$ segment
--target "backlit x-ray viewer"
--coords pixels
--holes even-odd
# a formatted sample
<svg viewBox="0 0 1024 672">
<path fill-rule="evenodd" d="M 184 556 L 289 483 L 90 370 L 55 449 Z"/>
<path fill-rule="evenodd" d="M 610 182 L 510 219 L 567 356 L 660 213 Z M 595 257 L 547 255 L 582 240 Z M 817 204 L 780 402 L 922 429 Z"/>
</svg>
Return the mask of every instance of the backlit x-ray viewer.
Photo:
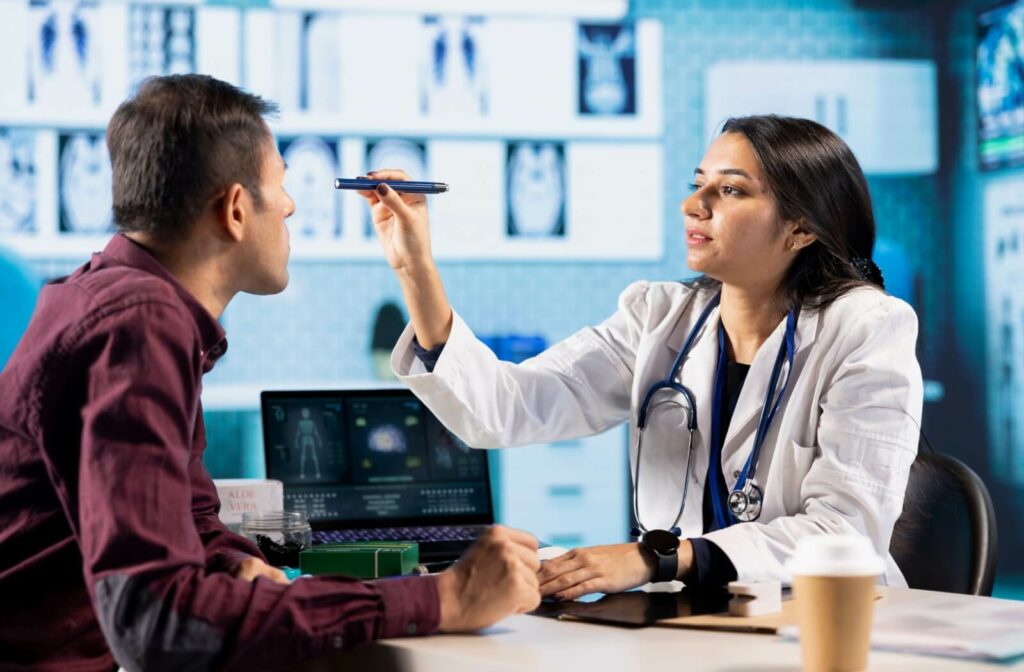
<svg viewBox="0 0 1024 672">
<path fill-rule="evenodd" d="M 728 121 L 695 170 L 691 195 L 682 202 L 688 267 L 704 275 L 689 282 L 635 282 L 621 294 L 617 312 L 597 326 L 585 328 L 536 357 L 517 365 L 499 361 L 450 307 L 430 253 L 425 199 L 388 190 L 367 195 L 388 261 L 401 280 L 412 320 L 393 351 L 393 370 L 453 432 L 473 447 L 503 447 L 547 442 L 600 433 L 628 420 L 638 542 L 582 548 L 546 562 L 541 572 L 541 593 L 568 600 L 590 592 L 618 592 L 647 582 L 680 579 L 692 584 L 720 584 L 731 580 L 790 579 L 786 564 L 801 536 L 852 532 L 868 537 L 887 564 L 883 579 L 889 586 L 906 584 L 887 551 L 894 523 L 901 512 L 910 466 L 916 454 L 924 387 L 915 353 L 918 320 L 908 304 L 883 292 L 881 274 L 870 259 L 876 232 L 870 197 L 862 171 L 844 141 L 814 121 L 780 117 L 747 117 Z M 396 179 L 401 173 L 376 173 L 376 179 Z"/>
</svg>

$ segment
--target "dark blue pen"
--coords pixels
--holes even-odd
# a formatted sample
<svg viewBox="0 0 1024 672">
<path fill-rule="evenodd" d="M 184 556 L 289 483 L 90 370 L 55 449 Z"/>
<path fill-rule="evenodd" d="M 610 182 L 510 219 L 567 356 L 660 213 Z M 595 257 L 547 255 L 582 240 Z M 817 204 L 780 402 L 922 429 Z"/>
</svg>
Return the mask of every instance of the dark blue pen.
<svg viewBox="0 0 1024 672">
<path fill-rule="evenodd" d="M 407 181 L 374 180 L 365 178 L 349 179 L 337 178 L 335 182 L 335 189 L 364 190 L 373 190 L 377 185 L 384 183 L 393 189 L 400 192 L 424 194 L 436 194 L 450 191 L 447 183 Z"/>
</svg>

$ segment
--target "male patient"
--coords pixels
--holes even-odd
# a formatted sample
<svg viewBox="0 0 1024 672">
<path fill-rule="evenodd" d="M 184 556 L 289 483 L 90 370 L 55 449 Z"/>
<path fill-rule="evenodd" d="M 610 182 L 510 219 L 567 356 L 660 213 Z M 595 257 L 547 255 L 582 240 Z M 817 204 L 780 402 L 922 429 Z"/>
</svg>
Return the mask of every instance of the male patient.
<svg viewBox="0 0 1024 672">
<path fill-rule="evenodd" d="M 364 583 L 349 579 L 302 579 L 288 584 L 249 541 L 229 532 L 218 520 L 219 501 L 202 461 L 205 439 L 200 402 L 201 378 L 225 352 L 227 342 L 217 319 L 236 293 L 273 294 L 285 289 L 290 239 L 284 222 L 295 206 L 283 187 L 285 168 L 264 118 L 275 106 L 205 75 L 152 78 L 114 113 L 106 133 L 113 170 L 113 210 L 119 234 L 85 266 L 42 290 L 32 322 L 0 377 L 0 669 L 110 670 L 116 662 L 129 669 L 272 669 L 379 638 L 479 628 L 538 604 L 536 541 L 525 533 L 494 527 L 453 568 L 439 575 Z"/>
</svg>

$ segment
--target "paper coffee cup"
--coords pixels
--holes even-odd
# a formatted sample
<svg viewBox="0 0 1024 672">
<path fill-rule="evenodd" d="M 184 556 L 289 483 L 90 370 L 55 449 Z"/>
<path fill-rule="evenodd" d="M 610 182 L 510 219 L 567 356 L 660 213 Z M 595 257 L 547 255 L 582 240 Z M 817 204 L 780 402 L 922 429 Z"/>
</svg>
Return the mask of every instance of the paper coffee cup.
<svg viewBox="0 0 1024 672">
<path fill-rule="evenodd" d="M 870 634 L 877 579 L 885 567 L 867 538 L 855 535 L 816 535 L 801 539 L 789 566 L 793 579 L 793 589 L 801 643 L 804 672 L 852 672 L 866 670 L 870 641 Z"/>
</svg>

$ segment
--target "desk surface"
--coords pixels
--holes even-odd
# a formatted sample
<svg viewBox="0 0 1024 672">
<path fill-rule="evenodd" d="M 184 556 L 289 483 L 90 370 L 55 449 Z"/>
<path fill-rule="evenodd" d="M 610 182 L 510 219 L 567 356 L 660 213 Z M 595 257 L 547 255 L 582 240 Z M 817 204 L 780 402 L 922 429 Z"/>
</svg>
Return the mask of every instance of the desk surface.
<svg viewBox="0 0 1024 672">
<path fill-rule="evenodd" d="M 482 670 L 571 670 L 579 672 L 684 669 L 688 672 L 702 670 L 725 672 L 796 672 L 801 669 L 799 643 L 784 640 L 774 635 L 730 633 L 677 628 L 655 627 L 633 629 L 520 615 L 508 618 L 488 630 L 472 635 L 451 635 L 382 641 L 345 654 L 321 661 L 309 669 L 318 670 L 412 670 L 427 672 L 474 672 Z M 871 651 L 868 668 L 873 672 L 898 671 L 960 672 L 987 670 L 1024 670 L 1024 660 L 1017 660 L 1012 666 L 876 651 Z M 909 594 L 930 595 L 924 591 L 905 591 Z"/>
</svg>

